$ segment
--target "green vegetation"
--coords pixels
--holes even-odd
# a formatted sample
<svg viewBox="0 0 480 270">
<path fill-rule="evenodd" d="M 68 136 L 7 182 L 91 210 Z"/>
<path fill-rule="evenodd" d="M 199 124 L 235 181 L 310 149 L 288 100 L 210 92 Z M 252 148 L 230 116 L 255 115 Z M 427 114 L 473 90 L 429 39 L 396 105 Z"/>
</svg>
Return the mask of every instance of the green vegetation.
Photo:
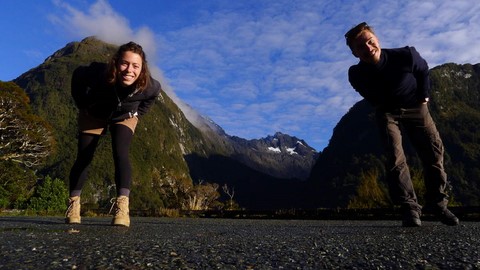
<svg viewBox="0 0 480 270">
<path fill-rule="evenodd" d="M 54 151 L 54 142 L 51 136 L 51 127 L 40 117 L 33 113 L 29 104 L 30 100 L 23 90 L 15 84 L 11 82 L 0 82 L 0 129 L 1 133 L 0 142 L 0 161 L 12 161 L 20 164 L 25 167 L 31 168 L 38 167 L 43 164 L 44 160 Z"/>
<path fill-rule="evenodd" d="M 47 157 L 54 152 L 55 144 L 52 138 L 50 125 L 40 117 L 33 113 L 30 104 L 30 100 L 23 90 L 15 84 L 11 82 L 0 82 L 0 196 L 0 209 L 11 208 L 25 208 L 27 200 L 31 195 L 36 182 L 36 177 L 35 173 L 44 163 Z"/>
<path fill-rule="evenodd" d="M 379 182 L 379 174 L 377 170 L 373 169 L 372 171 L 362 172 L 360 178 L 360 183 L 357 187 L 357 191 L 356 196 L 352 198 L 348 204 L 347 208 L 382 208 L 390 206 L 391 203 L 389 201 L 386 189 Z"/>
<path fill-rule="evenodd" d="M 48 175 L 44 181 L 36 185 L 35 191 L 32 197 L 30 198 L 27 209 L 33 211 L 37 213 L 48 214 L 56 214 L 64 212 L 66 209 L 66 202 L 68 198 L 68 191 L 66 186 L 62 180 L 58 179 L 51 179 Z"/>
<path fill-rule="evenodd" d="M 28 199 L 33 193 L 34 188 L 36 181 L 36 177 L 34 171 L 30 169 L 22 167 L 20 164 L 12 161 L 0 161 L 0 182 L 0 209 L 23 209 L 26 207 Z"/>
</svg>

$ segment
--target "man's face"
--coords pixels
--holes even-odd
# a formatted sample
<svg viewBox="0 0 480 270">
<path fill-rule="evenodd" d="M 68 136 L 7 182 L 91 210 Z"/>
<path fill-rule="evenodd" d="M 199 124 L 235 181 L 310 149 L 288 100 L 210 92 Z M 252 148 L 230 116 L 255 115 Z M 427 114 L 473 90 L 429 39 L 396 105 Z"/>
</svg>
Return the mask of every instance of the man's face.
<svg viewBox="0 0 480 270">
<path fill-rule="evenodd" d="M 352 49 L 352 53 L 362 61 L 372 64 L 375 64 L 379 62 L 381 53 L 381 48 L 378 39 L 371 31 L 365 30 L 359 36 L 353 40 L 351 48 Z"/>
</svg>

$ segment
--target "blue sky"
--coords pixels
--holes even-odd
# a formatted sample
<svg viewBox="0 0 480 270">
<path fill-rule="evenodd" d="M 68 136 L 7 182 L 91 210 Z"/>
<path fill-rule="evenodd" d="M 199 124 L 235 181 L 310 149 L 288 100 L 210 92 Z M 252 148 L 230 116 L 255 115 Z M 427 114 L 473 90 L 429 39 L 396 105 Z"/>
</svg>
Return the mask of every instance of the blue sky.
<svg viewBox="0 0 480 270">
<path fill-rule="evenodd" d="M 0 81 L 11 80 L 42 63 L 46 58 L 72 41 L 79 41 L 88 36 L 96 36 L 109 43 L 120 44 L 132 40 L 142 44 L 145 49 L 156 78 L 161 81 L 166 91 L 175 99 L 188 104 L 198 112 L 209 117 L 223 128 L 228 134 L 250 139 L 265 137 L 278 131 L 304 139 L 310 145 L 320 151 L 327 145 L 337 121 L 361 98 L 350 86 L 347 79 L 348 67 L 357 62 L 345 45 L 343 34 L 359 22 L 366 21 L 374 27 L 383 47 L 415 46 L 431 67 L 449 62 L 475 64 L 480 62 L 480 30 L 480 1 L 462 0 L 451 1 L 435 0 L 412 1 L 384 0 L 380 1 L 310 0 L 301 1 L 289 0 L 246 0 L 238 1 L 216 0 L 157 0 L 116 1 L 98 0 L 43 1 L 33 0 L 3 0 L 0 16 L 2 43 L 0 73 Z"/>
</svg>

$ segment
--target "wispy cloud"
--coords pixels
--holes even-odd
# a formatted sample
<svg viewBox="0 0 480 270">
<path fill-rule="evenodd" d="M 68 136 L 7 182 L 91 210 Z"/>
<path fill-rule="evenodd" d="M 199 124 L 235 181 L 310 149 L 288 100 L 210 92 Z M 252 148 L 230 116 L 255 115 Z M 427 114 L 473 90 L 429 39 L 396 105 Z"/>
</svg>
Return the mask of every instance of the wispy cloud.
<svg viewBox="0 0 480 270">
<path fill-rule="evenodd" d="M 326 140 L 322 135 L 325 124 L 333 129 L 334 122 L 353 105 L 352 99 L 359 99 L 345 84 L 346 69 L 344 62 L 338 62 L 338 55 L 348 53 L 343 43 L 341 25 L 321 14 L 328 14 L 324 4 L 316 4 L 311 1 L 306 5 L 299 5 L 290 1 L 281 1 L 281 3 L 264 6 L 260 4 L 252 9 L 244 10 L 221 10 L 213 14 L 208 14 L 208 20 L 198 19 L 204 23 L 169 33 L 165 38 L 165 42 L 174 44 L 167 47 L 171 50 L 163 51 L 162 67 L 168 75 L 185 62 L 189 62 L 189 70 L 183 70 L 182 76 L 176 76 L 176 80 L 172 80 L 172 84 L 179 95 L 187 100 L 191 96 L 200 97 L 213 103 L 206 102 L 196 103 L 188 101 L 203 113 L 209 115 L 230 133 L 245 138 L 256 138 L 279 131 L 311 139 Z M 198 84 L 190 84 L 193 88 L 188 88 L 184 82 L 197 78 L 200 73 L 209 80 L 200 80 Z M 215 52 L 215 58 L 201 52 Z M 337 9 L 338 5 L 330 8 Z M 214 106 L 219 103 L 223 106 Z"/>
<path fill-rule="evenodd" d="M 154 34 L 149 27 L 141 27 L 138 29 L 132 29 L 127 18 L 120 14 L 112 8 L 108 1 L 104 0 L 99 0 L 90 6 L 86 12 L 76 8 L 65 2 L 61 1 L 55 1 L 56 4 L 66 12 L 61 15 L 51 15 L 50 18 L 53 24 L 61 24 L 65 29 L 67 34 L 73 37 L 97 36 L 106 42 L 119 45 L 134 40 L 142 44 L 146 52 L 153 56 L 156 54 L 156 47 L 154 38 Z"/>
<path fill-rule="evenodd" d="M 383 40 L 384 46 L 393 47 L 403 46 L 408 44 L 416 46 L 423 56 L 429 63 L 432 67 L 448 62 L 463 63 L 478 63 L 480 60 L 480 51 L 476 49 L 476 45 L 480 39 L 480 33 L 477 29 L 480 24 L 480 2 L 464 0 L 454 1 L 439 1 L 432 0 L 428 1 L 404 1 L 394 13 L 395 19 L 391 20 L 386 16 L 379 16 L 373 19 L 373 23 L 378 26 L 377 32 Z M 389 6 L 394 5 L 391 1 L 384 1 L 378 8 L 382 10 L 387 10 Z"/>
</svg>

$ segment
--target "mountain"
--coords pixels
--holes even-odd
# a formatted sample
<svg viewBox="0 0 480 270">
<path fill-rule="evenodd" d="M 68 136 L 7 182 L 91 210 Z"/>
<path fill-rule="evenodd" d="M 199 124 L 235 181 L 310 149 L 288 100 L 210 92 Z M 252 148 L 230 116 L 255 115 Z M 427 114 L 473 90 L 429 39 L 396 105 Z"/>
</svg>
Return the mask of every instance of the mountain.
<svg viewBox="0 0 480 270">
<path fill-rule="evenodd" d="M 192 184 L 207 181 L 222 185 L 226 184 L 237 190 L 235 199 L 242 207 L 255 208 L 271 208 L 288 206 L 290 193 L 282 194 L 283 190 L 291 190 L 306 179 L 317 155 L 316 151 L 303 140 L 280 133 L 258 140 L 247 140 L 226 134 L 223 129 L 208 118 L 195 113 L 193 109 L 183 106 L 182 110 L 189 110 L 189 118 L 167 94 L 162 91 L 151 111 L 139 122 L 130 152 L 133 170 L 132 207 L 139 209 L 157 209 L 161 207 L 178 207 L 172 198 L 167 198 L 164 191 L 166 187 L 173 189 L 182 187 L 187 191 Z M 58 150 L 48 158 L 46 165 L 39 169 L 40 174 L 67 180 L 70 169 L 75 159 L 76 147 L 76 117 L 77 111 L 70 93 L 70 81 L 73 70 L 80 65 L 87 65 L 93 61 L 106 62 L 118 47 L 103 42 L 93 37 L 89 37 L 79 42 L 71 42 L 46 59 L 44 63 L 26 72 L 13 81 L 24 90 L 30 98 L 33 111 L 48 122 L 52 127 L 54 140 Z M 82 195 L 83 202 L 102 207 L 108 203 L 110 197 L 114 196 L 113 179 L 114 179 L 109 136 L 105 136 L 101 141 L 90 169 L 89 179 Z M 277 184 L 289 188 L 275 188 Z M 192 114 L 196 121 L 192 121 Z"/>
<path fill-rule="evenodd" d="M 219 151 L 225 155 L 258 171 L 277 178 L 295 179 L 303 181 L 308 178 L 311 169 L 319 153 L 307 144 L 304 140 L 279 132 L 264 138 L 248 140 L 239 137 L 226 134 L 222 128 L 209 118 L 205 116 L 199 115 L 190 108 L 186 108 L 190 111 L 188 114 L 190 118 L 194 117 L 191 122 L 199 129 L 212 144 L 216 148 L 215 151 Z M 183 108 L 185 111 L 185 104 Z"/>
<path fill-rule="evenodd" d="M 225 134 L 221 137 L 217 137 L 217 142 L 228 149 L 228 155 L 211 154 L 207 157 L 193 153 L 185 157 L 190 169 L 190 174 L 195 182 L 206 179 L 235 189 L 235 194 L 239 194 L 236 200 L 242 206 L 248 209 L 276 209 L 293 208 L 305 205 L 302 200 L 306 192 L 306 182 L 311 168 L 314 163 L 318 153 L 305 142 L 297 138 L 277 132 L 275 135 L 255 140 L 248 140 L 233 136 L 229 136 Z"/>
<path fill-rule="evenodd" d="M 311 172 L 308 168 L 312 168 L 318 154 L 315 149 L 312 148 L 304 141 L 295 137 L 277 132 L 273 136 L 269 136 L 260 139 L 248 140 L 236 137 L 231 137 L 235 151 L 234 158 L 257 170 L 279 178 L 296 178 L 302 180 L 306 180 Z"/>
<path fill-rule="evenodd" d="M 388 198 L 387 185 L 385 178 L 385 174 L 383 150 L 380 144 L 377 128 L 374 121 L 374 113 L 372 107 L 363 99 L 355 104 L 336 126 L 329 144 L 320 154 L 312 170 L 309 180 L 310 189 L 313 193 L 309 197 L 313 206 L 340 207 L 347 207 L 360 201 L 373 203 L 380 207 L 391 203 L 382 198 Z M 468 206 L 480 206 L 480 139 L 479 135 L 480 119 L 480 64 L 473 65 L 469 64 L 460 65 L 449 63 L 431 69 L 431 84 L 432 82 L 430 109 L 445 146 L 445 166 L 451 186 L 450 194 L 452 203 Z M 407 138 L 404 142 L 407 153 L 415 188 L 421 202 L 425 191 L 422 179 L 421 165 Z M 364 194 L 366 190 L 375 190 L 379 193 L 383 193 L 376 202 L 371 194 Z"/>
</svg>

